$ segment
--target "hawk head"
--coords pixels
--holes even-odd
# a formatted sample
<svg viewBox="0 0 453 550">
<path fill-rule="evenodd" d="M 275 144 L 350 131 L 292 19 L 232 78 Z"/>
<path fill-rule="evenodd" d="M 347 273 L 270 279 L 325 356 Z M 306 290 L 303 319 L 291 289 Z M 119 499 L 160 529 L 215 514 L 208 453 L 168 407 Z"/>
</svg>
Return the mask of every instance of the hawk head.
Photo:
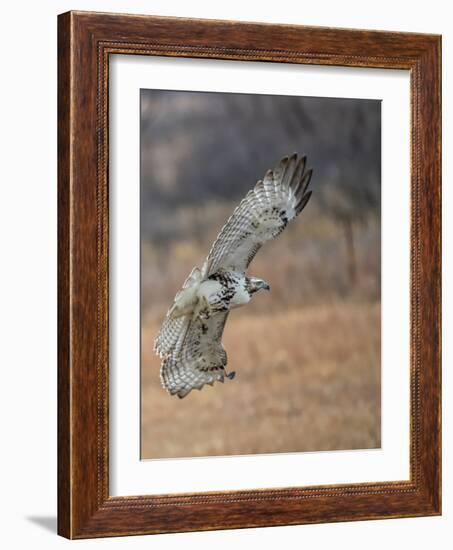
<svg viewBox="0 0 453 550">
<path fill-rule="evenodd" d="M 258 291 L 258 290 L 263 289 L 270 290 L 270 288 L 269 284 L 265 281 L 259 278 L 253 277 L 247 277 L 246 280 L 246 286 L 247 290 L 249 293 L 251 295 Z"/>
</svg>

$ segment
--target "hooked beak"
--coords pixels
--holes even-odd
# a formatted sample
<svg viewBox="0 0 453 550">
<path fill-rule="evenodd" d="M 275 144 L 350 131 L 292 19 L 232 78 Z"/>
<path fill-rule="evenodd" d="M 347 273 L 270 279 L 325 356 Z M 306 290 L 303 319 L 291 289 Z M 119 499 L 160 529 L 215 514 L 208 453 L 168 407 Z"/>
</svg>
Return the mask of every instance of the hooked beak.
<svg viewBox="0 0 453 550">
<path fill-rule="evenodd" d="M 270 285 L 268 283 L 264 282 L 263 285 L 262 289 L 263 287 L 266 290 L 270 291 Z"/>
</svg>

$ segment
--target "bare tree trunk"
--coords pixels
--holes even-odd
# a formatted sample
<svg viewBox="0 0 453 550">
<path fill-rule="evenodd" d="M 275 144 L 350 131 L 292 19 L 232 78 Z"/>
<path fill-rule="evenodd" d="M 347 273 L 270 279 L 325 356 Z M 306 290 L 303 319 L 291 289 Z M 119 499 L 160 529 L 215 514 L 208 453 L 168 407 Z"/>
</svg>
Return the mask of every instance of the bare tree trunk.
<svg viewBox="0 0 453 550">
<path fill-rule="evenodd" d="M 347 267 L 349 282 L 352 288 L 356 284 L 357 280 L 357 266 L 355 250 L 354 242 L 353 225 L 351 220 L 352 219 L 348 218 L 343 221 L 344 232 L 346 245 L 346 249 Z"/>
</svg>

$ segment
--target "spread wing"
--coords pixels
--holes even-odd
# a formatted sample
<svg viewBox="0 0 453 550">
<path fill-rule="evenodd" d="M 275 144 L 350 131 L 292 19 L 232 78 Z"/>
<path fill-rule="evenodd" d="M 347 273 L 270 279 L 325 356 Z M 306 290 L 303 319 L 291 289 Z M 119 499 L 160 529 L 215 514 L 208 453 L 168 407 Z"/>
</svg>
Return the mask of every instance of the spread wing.
<svg viewBox="0 0 453 550">
<path fill-rule="evenodd" d="M 300 213 L 307 203 L 311 195 L 307 188 L 311 178 L 312 170 L 305 171 L 306 157 L 298 158 L 297 153 L 289 157 L 284 157 L 276 168 L 267 172 L 263 180 L 260 180 L 241 202 L 220 232 L 211 249 L 203 269 L 203 274 L 211 275 L 221 268 L 241 272 L 245 272 L 254 257 L 263 244 L 279 235 L 290 221 Z"/>
<path fill-rule="evenodd" d="M 164 357 L 161 366 L 161 378 L 162 384 L 172 395 L 177 394 L 180 398 L 184 397 L 193 389 L 201 389 L 205 383 L 212 385 L 215 381 L 223 382 L 225 376 L 233 379 L 234 373 L 227 374 L 225 368 L 227 361 L 227 356 L 221 341 L 226 320 L 229 312 L 221 312 L 213 315 L 208 319 L 197 318 L 191 321 L 186 333 L 183 344 Z"/>
</svg>

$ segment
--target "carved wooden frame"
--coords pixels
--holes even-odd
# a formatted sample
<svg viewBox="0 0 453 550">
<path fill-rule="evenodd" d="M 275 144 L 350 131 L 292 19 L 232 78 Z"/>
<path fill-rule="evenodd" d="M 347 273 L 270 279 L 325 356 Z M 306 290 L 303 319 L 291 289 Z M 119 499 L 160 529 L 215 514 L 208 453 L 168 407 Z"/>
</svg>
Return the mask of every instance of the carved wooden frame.
<svg viewBox="0 0 453 550">
<path fill-rule="evenodd" d="M 59 256 L 58 369 L 58 532 L 65 537 L 77 538 L 370 519 L 441 514 L 441 381 L 440 377 L 441 315 L 441 130 L 440 121 L 441 99 L 441 38 L 434 35 L 247 23 L 81 12 L 69 12 L 58 16 L 58 74 L 58 252 Z M 108 425 L 108 102 L 109 56 L 113 54 L 205 58 L 397 69 L 410 70 L 411 92 L 411 275 L 410 474 L 410 480 L 343 485 L 127 497 L 109 496 Z"/>
</svg>

